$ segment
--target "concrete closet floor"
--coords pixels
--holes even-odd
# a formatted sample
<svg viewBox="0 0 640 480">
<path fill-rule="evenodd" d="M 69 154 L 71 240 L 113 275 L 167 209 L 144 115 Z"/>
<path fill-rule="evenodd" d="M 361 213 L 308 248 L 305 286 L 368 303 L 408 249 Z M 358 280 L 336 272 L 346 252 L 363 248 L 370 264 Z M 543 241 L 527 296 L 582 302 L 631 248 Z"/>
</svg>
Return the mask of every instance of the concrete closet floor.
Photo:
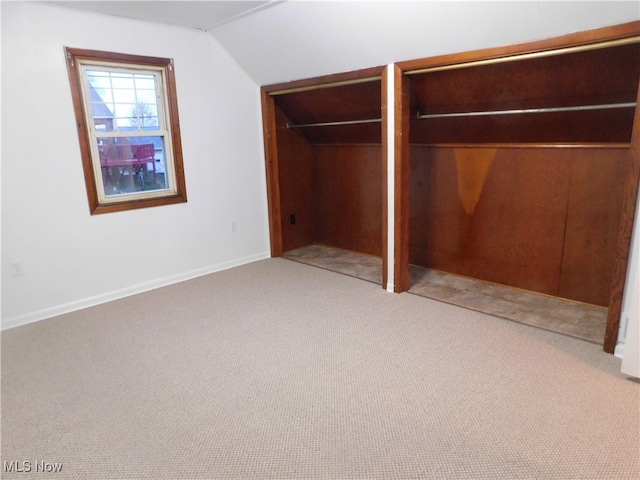
<svg viewBox="0 0 640 480">
<path fill-rule="evenodd" d="M 603 344 L 606 328 L 607 308 L 541 294 L 410 265 L 410 293 L 463 307 L 589 341 L 598 344 Z M 382 281 L 382 258 L 317 244 L 287 251 L 282 257 L 292 260 L 352 276 L 381 285 Z"/>
</svg>

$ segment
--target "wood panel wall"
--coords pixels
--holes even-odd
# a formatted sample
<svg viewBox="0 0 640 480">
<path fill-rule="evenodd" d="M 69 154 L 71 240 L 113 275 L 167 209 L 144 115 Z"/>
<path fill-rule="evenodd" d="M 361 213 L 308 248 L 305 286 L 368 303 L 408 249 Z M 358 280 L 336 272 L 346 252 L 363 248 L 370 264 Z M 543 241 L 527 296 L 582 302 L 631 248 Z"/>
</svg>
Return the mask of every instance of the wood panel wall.
<svg viewBox="0 0 640 480">
<path fill-rule="evenodd" d="M 314 243 L 315 236 L 315 225 L 313 155 L 312 148 L 306 139 L 296 130 L 286 128 L 286 124 L 289 120 L 279 107 L 275 106 L 280 196 L 280 210 L 282 230 L 282 248 L 284 252 Z M 295 215 L 295 225 L 291 221 L 291 215 Z"/>
<path fill-rule="evenodd" d="M 280 108 L 275 106 L 276 119 L 282 241 L 284 252 L 316 243 L 378 256 L 382 256 L 382 153 L 380 145 L 313 145 L 296 129 L 287 129 L 286 124 L 290 121 Z M 295 224 L 290 220 L 295 215 Z"/>
<path fill-rule="evenodd" d="M 381 149 L 381 145 L 314 145 L 315 177 L 316 241 L 323 244 L 377 256 L 382 256 L 382 203 L 383 199 Z"/>
<path fill-rule="evenodd" d="M 490 62 L 472 67 L 444 69 L 428 73 L 411 75 L 411 115 L 415 120 L 415 114 L 494 111 L 500 110 L 586 106 L 635 102 L 640 74 L 640 43 L 632 43 L 603 48 L 503 62 Z M 425 119 L 412 121 L 410 136 L 412 143 L 507 143 L 630 142 L 633 121 L 634 108 L 615 108 L 611 109 L 576 111 Z"/>
<path fill-rule="evenodd" d="M 413 146 L 411 150 L 410 211 L 410 263 L 449 272 L 606 307 L 609 299 L 622 201 L 622 188 L 629 165 L 628 149 L 601 148 L 444 148 Z"/>
</svg>

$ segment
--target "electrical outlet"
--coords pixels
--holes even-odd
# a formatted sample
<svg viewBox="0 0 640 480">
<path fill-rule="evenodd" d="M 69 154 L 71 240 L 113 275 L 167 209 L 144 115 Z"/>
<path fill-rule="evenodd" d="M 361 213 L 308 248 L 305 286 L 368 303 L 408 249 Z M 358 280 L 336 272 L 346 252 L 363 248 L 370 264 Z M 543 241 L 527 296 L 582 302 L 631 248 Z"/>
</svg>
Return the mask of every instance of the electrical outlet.
<svg viewBox="0 0 640 480">
<path fill-rule="evenodd" d="M 231 221 L 230 223 L 230 227 L 231 233 L 236 233 L 238 228 L 237 223 L 236 221 Z"/>
</svg>

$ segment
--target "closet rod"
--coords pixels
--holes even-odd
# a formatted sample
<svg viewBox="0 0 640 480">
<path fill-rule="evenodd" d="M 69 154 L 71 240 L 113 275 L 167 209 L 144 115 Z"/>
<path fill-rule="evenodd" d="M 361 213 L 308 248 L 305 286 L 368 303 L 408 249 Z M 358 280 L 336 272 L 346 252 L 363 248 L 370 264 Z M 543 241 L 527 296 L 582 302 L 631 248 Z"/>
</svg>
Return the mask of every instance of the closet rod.
<svg viewBox="0 0 640 480">
<path fill-rule="evenodd" d="M 596 105 L 588 105 L 568 107 L 560 107 L 538 108 L 506 110 L 485 111 L 463 112 L 432 114 L 423 114 L 417 113 L 417 119 L 423 119 L 457 117 L 486 116 L 493 115 L 518 114 L 527 113 L 549 113 L 558 112 L 581 111 L 621 108 L 631 108 L 636 106 L 635 102 L 627 103 L 604 104 Z"/>
<path fill-rule="evenodd" d="M 362 120 L 343 121 L 327 122 L 320 123 L 298 124 L 292 124 L 288 123 L 286 124 L 287 128 L 317 127 L 324 126 L 352 125 L 353 124 L 378 123 L 382 121 L 381 119 L 366 119 Z"/>
</svg>

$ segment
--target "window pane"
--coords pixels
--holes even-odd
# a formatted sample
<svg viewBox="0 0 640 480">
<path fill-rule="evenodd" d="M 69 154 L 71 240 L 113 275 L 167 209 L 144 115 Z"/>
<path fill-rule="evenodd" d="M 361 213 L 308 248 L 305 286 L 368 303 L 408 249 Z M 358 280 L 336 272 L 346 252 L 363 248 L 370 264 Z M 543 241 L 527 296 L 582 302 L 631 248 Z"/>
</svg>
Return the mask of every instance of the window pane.
<svg viewBox="0 0 640 480">
<path fill-rule="evenodd" d="M 137 90 L 137 102 L 144 103 L 151 105 L 156 105 L 157 100 L 155 90 Z"/>
<path fill-rule="evenodd" d="M 126 129 L 132 126 L 130 113 L 131 107 L 130 105 L 126 105 L 116 104 L 115 107 L 116 116 L 114 119 L 114 127 L 119 130 Z"/>
<path fill-rule="evenodd" d="M 92 86 L 97 89 L 107 89 L 111 88 L 111 84 L 109 72 L 100 71 L 94 70 L 87 70 L 87 76 L 89 81 Z"/>
<path fill-rule="evenodd" d="M 87 70 L 94 122 L 97 131 L 132 130 L 146 130 L 153 126 L 156 131 L 160 126 L 160 120 L 158 116 L 158 95 L 156 89 L 156 76 L 152 74 L 122 72 L 118 70 L 111 71 L 101 70 Z"/>
<path fill-rule="evenodd" d="M 131 126 L 141 128 L 139 129 L 144 129 L 144 127 L 158 126 L 157 109 L 156 104 L 148 104 L 143 102 L 139 102 L 134 105 L 129 105 L 131 121 Z"/>
<path fill-rule="evenodd" d="M 113 94 L 114 102 L 119 103 L 135 103 L 136 100 L 135 91 L 131 89 L 113 89 Z"/>
<path fill-rule="evenodd" d="M 96 88 L 95 90 L 97 94 L 97 96 L 96 97 L 92 97 L 95 101 L 99 101 L 103 102 L 107 104 L 112 104 L 113 102 L 113 97 L 112 90 L 108 89 Z"/>
<path fill-rule="evenodd" d="M 164 140 L 162 136 L 150 136 L 148 137 L 135 137 L 101 138 L 97 139 L 101 173 L 105 196 L 109 197 L 147 191 L 168 189 L 169 187 L 166 171 Z"/>
<path fill-rule="evenodd" d="M 135 84 L 136 89 L 146 89 L 155 91 L 155 77 L 148 75 L 136 75 Z"/>
<path fill-rule="evenodd" d="M 113 73 L 111 77 L 112 88 L 123 89 L 134 89 L 134 84 L 133 79 L 131 74 L 121 75 L 123 74 L 117 74 Z"/>
<path fill-rule="evenodd" d="M 110 108 L 105 103 L 101 102 L 93 102 L 92 107 L 93 115 L 95 124 L 110 124 L 112 127 L 108 130 L 113 130 L 113 119 L 114 115 Z"/>
</svg>

